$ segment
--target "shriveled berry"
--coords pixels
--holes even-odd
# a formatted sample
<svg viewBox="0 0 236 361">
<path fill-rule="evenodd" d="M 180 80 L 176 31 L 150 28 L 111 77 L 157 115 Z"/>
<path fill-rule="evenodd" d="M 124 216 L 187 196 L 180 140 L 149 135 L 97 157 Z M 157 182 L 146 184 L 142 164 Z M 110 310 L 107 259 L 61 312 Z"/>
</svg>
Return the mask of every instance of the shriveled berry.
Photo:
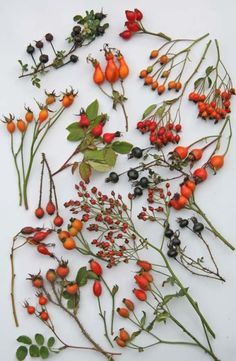
<svg viewBox="0 0 236 361">
<path fill-rule="evenodd" d="M 41 54 L 39 58 L 39 61 L 44 64 L 48 62 L 49 60 L 49 58 L 47 54 Z"/>
<path fill-rule="evenodd" d="M 138 179 L 139 175 L 138 171 L 135 169 L 130 169 L 127 173 L 129 179 L 134 180 Z"/>
<path fill-rule="evenodd" d="M 37 41 L 35 45 L 38 49 L 39 49 L 43 48 L 43 44 L 44 45 L 42 41 Z"/>
<path fill-rule="evenodd" d="M 77 55 L 72 54 L 70 57 L 70 61 L 73 63 L 76 63 L 78 60 L 79 59 Z"/>
<path fill-rule="evenodd" d="M 45 39 L 49 42 L 51 42 L 53 39 L 53 35 L 51 33 L 47 33 L 45 36 Z"/>
</svg>

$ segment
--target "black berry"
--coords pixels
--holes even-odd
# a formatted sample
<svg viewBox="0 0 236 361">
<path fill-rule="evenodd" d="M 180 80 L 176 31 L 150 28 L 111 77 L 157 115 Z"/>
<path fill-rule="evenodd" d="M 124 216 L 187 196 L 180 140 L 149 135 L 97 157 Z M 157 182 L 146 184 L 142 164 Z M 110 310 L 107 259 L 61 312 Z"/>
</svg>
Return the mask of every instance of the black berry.
<svg viewBox="0 0 236 361">
<path fill-rule="evenodd" d="M 109 179 L 108 177 L 109 181 L 111 181 L 113 183 L 117 183 L 119 180 L 119 175 L 115 172 L 111 172 L 109 175 Z"/>
<path fill-rule="evenodd" d="M 172 237 L 174 233 L 173 230 L 172 230 L 168 228 L 165 230 L 165 235 L 167 238 L 171 238 Z"/>
<path fill-rule="evenodd" d="M 42 41 L 36 41 L 36 42 L 35 46 L 39 49 L 43 48 L 44 45 Z"/>
<path fill-rule="evenodd" d="M 48 42 L 52 42 L 53 38 L 53 35 L 51 33 L 47 33 L 45 36 L 45 38 Z"/>
<path fill-rule="evenodd" d="M 102 35 L 104 34 L 105 30 L 103 26 L 98 26 L 96 30 L 96 34 L 97 36 Z"/>
<path fill-rule="evenodd" d="M 134 196 L 142 196 L 143 192 L 142 188 L 138 186 L 134 188 Z"/>
<path fill-rule="evenodd" d="M 143 188 L 147 188 L 149 184 L 149 181 L 147 177 L 142 177 L 139 181 L 140 186 Z"/>
<path fill-rule="evenodd" d="M 193 227 L 193 232 L 198 233 L 202 232 L 204 228 L 204 225 L 202 223 L 198 222 L 199 223 L 195 223 Z"/>
<path fill-rule="evenodd" d="M 41 54 L 39 58 L 40 62 L 44 64 L 48 62 L 49 60 L 49 58 L 47 54 Z"/>
<path fill-rule="evenodd" d="M 187 227 L 189 222 L 187 219 L 180 219 L 179 222 L 179 226 L 182 228 Z"/>
<path fill-rule="evenodd" d="M 80 34 L 81 30 L 81 27 L 78 25 L 73 27 L 73 32 L 76 34 Z"/>
<path fill-rule="evenodd" d="M 172 258 L 175 258 L 178 254 L 177 250 L 173 248 L 170 248 L 167 253 L 168 256 Z"/>
<path fill-rule="evenodd" d="M 77 34 L 75 34 L 74 39 L 73 37 L 74 42 L 79 43 L 77 44 L 82 43 L 83 39 L 81 35 Z"/>
<path fill-rule="evenodd" d="M 131 155 L 136 158 L 141 158 L 143 154 L 143 150 L 142 149 L 138 147 L 134 147 L 131 152 Z"/>
<path fill-rule="evenodd" d="M 70 56 L 70 60 L 72 63 L 76 63 L 78 60 L 78 56 L 73 54 Z"/>
<path fill-rule="evenodd" d="M 129 179 L 134 180 L 138 179 L 139 175 L 138 171 L 134 169 L 130 169 L 127 173 L 127 174 L 129 178 Z"/>
<path fill-rule="evenodd" d="M 172 240 L 172 244 L 175 246 L 179 246 L 181 243 L 180 239 L 178 237 L 174 237 Z"/>
<path fill-rule="evenodd" d="M 35 50 L 34 45 L 33 47 L 30 43 L 30 45 L 28 45 L 26 50 L 28 54 L 33 54 Z"/>
</svg>

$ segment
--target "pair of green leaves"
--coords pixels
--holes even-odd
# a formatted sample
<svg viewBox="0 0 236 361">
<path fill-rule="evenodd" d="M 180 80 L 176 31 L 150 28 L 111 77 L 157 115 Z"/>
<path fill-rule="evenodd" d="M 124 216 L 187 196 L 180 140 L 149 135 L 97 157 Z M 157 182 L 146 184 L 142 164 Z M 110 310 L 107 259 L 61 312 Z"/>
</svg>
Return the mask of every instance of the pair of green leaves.
<svg viewBox="0 0 236 361">
<path fill-rule="evenodd" d="M 206 76 L 205 77 L 201 77 L 197 79 L 194 83 L 194 87 L 195 91 L 203 82 L 204 84 L 207 79 L 208 85 L 209 89 L 210 88 L 212 84 L 212 79 L 210 78 L 210 74 L 216 69 L 212 66 L 208 66 L 205 71 Z"/>
<path fill-rule="evenodd" d="M 142 118 L 142 120 L 146 119 L 149 115 L 153 113 L 156 108 L 155 115 L 159 116 L 160 119 L 163 115 L 165 111 L 166 107 L 166 103 L 164 101 L 163 104 L 158 108 L 157 109 L 157 104 L 153 104 L 148 107 L 144 112 Z"/>
<path fill-rule="evenodd" d="M 50 353 L 51 352 L 56 353 L 60 352 L 59 349 L 53 349 L 53 347 L 56 341 L 54 337 L 50 337 L 47 341 L 46 346 L 45 343 L 45 339 L 43 335 L 41 334 L 35 334 L 34 338 L 35 342 L 29 337 L 25 335 L 19 336 L 16 340 L 23 345 L 19 346 L 17 349 L 16 353 L 16 357 L 18 361 L 23 361 L 28 355 L 32 357 L 39 357 L 43 359 L 47 359 L 49 357 Z"/>
</svg>

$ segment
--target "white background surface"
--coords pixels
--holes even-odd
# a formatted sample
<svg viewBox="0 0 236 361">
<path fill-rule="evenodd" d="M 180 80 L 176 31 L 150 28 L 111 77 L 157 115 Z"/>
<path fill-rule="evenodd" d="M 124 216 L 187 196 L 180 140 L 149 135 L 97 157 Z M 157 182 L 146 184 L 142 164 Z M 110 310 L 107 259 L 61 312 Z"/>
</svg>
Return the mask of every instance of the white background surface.
<svg viewBox="0 0 236 361">
<path fill-rule="evenodd" d="M 24 104 L 34 106 L 33 97 L 43 101 L 43 89 L 62 91 L 70 85 L 79 90 L 79 95 L 75 105 L 66 112 L 41 147 L 41 151 L 46 152 L 50 163 L 55 170 L 75 146 L 67 143 L 65 127 L 76 119 L 73 115 L 97 97 L 100 102 L 102 111 L 110 113 L 110 122 L 107 129 L 116 130 L 123 130 L 123 119 L 120 112 L 113 112 L 110 103 L 91 82 L 92 68 L 84 61 L 89 52 L 99 57 L 99 50 L 105 41 L 121 49 L 125 55 L 130 66 L 131 74 L 125 85 L 129 99 L 127 106 L 131 130 L 126 139 L 147 144 L 147 138 L 141 138 L 135 129 L 136 121 L 148 105 L 158 101 L 157 96 L 142 86 L 142 82 L 137 79 L 138 71 L 146 65 L 150 49 L 158 47 L 161 43 L 158 39 L 146 36 L 138 36 L 128 42 L 123 41 L 116 35 L 123 29 L 124 11 L 127 7 L 127 1 L 50 1 L 11 0 L 0 3 L 0 26 L 1 40 L 0 77 L 1 81 L 0 100 L 0 113 L 21 115 Z M 10 274 L 9 254 L 11 238 L 22 226 L 37 224 L 31 211 L 36 207 L 40 170 L 38 157 L 35 162 L 29 188 L 30 211 L 27 212 L 17 206 L 16 176 L 9 150 L 9 138 L 2 125 L 0 140 L 0 162 L 1 176 L 0 199 L 0 238 L 1 242 L 0 263 L 0 355 L 2 360 L 13 361 L 16 347 L 15 340 L 19 334 L 27 334 L 32 337 L 35 332 L 48 333 L 38 321 L 26 316 L 21 304 L 23 300 L 34 295 L 30 286 L 25 280 L 28 272 L 36 273 L 40 268 L 45 269 L 50 266 L 49 262 L 27 248 L 17 255 L 17 303 L 20 322 L 20 329 L 15 329 L 12 317 L 9 292 Z M 128 2 L 128 8 L 139 7 L 145 13 L 144 22 L 149 30 L 165 32 L 173 37 L 187 37 L 196 38 L 209 31 L 212 39 L 216 38 L 220 41 L 222 57 L 233 79 L 236 80 L 235 61 L 235 42 L 234 33 L 235 1 L 231 0 L 224 2 L 217 0 L 190 2 L 186 0 L 172 1 L 132 1 Z M 16 60 L 24 57 L 24 49 L 31 40 L 41 38 L 46 32 L 52 32 L 56 38 L 55 45 L 63 49 L 65 38 L 73 25 L 72 19 L 75 14 L 82 13 L 87 9 L 100 10 L 101 6 L 108 15 L 110 27 L 105 36 L 79 52 L 80 60 L 79 64 L 52 72 L 42 80 L 42 90 L 32 87 L 29 80 L 17 80 L 19 68 Z M 213 343 L 215 351 L 221 361 L 234 361 L 236 346 L 235 325 L 236 321 L 235 304 L 235 255 L 217 241 L 211 242 L 222 273 L 227 280 L 226 284 L 202 279 L 197 279 L 177 267 L 176 270 L 199 303 L 217 335 L 217 340 Z M 236 244 L 235 237 L 235 179 L 236 173 L 235 150 L 234 138 L 224 169 L 198 189 L 197 198 L 216 225 L 232 243 Z M 201 350 L 183 347 L 162 347 L 150 349 L 143 354 L 126 351 L 117 360 L 140 360 L 144 357 L 149 360 L 183 360 L 205 361 L 209 359 Z M 219 129 L 214 129 L 212 124 L 202 122 L 196 119 L 194 106 L 186 105 L 186 110 L 182 113 L 184 128 L 183 142 L 187 144 L 203 134 L 211 134 Z M 101 340 L 102 330 L 97 320 L 95 305 L 89 289 L 81 307 L 84 312 L 82 317 L 93 335 Z M 77 180 L 67 171 L 57 177 L 57 183 L 61 205 L 68 199 L 75 197 L 74 184 Z M 117 298 L 121 300 L 126 295 L 125 291 L 133 288 L 132 273 L 127 284 L 127 268 L 120 268 L 109 273 L 110 280 L 121 280 L 121 293 Z M 58 360 L 101 360 L 101 356 L 88 352 L 66 351 L 57 357 Z M 58 326 L 63 326 L 67 340 L 77 340 L 77 332 L 70 323 L 66 323 L 65 318 L 58 315 Z M 176 306 L 177 312 L 185 318 L 187 323 L 194 327 L 191 313 L 179 302 Z M 86 265 L 86 259 L 72 257 L 77 265 Z M 104 176 L 96 176 L 93 181 L 103 186 Z M 201 55 L 202 43 L 195 51 L 195 57 Z M 125 158 L 118 161 L 117 169 L 121 168 Z M 124 193 L 126 184 L 123 180 L 116 188 L 123 186 Z M 59 245 L 57 254 L 62 254 L 63 250 Z M 234 105 L 231 122 L 234 123 Z M 210 52 L 209 56 L 214 60 L 214 53 Z"/>
</svg>

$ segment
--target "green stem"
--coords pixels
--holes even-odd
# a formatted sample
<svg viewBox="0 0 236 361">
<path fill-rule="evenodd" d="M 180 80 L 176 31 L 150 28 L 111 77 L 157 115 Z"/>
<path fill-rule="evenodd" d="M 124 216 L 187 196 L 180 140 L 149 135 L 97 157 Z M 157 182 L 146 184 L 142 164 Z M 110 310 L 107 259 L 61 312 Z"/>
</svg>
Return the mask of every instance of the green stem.
<svg viewBox="0 0 236 361">
<path fill-rule="evenodd" d="M 206 215 L 196 203 L 193 195 L 193 200 L 189 207 L 185 207 L 188 209 L 190 209 L 194 211 L 200 215 L 203 218 L 210 228 L 210 229 L 215 236 L 219 239 L 228 247 L 232 250 L 234 251 L 235 249 L 235 247 L 221 235 L 213 225 Z"/>
<path fill-rule="evenodd" d="M 104 335 L 108 341 L 112 348 L 113 348 L 113 345 L 108 335 L 107 325 L 106 320 L 106 314 L 105 310 L 103 313 L 101 306 L 100 297 L 97 297 L 99 310 L 99 314 L 103 321 L 105 334 Z"/>
<path fill-rule="evenodd" d="M 22 203 L 22 192 L 21 177 L 18 164 L 17 161 L 17 154 L 14 153 L 13 136 L 13 134 L 11 134 L 11 151 L 13 158 L 15 166 L 15 167 L 17 174 L 18 185 L 19 199 L 19 204 L 21 207 Z"/>
<path fill-rule="evenodd" d="M 165 264 L 171 275 L 180 289 L 181 289 L 188 300 L 198 315 L 201 320 L 202 324 L 205 325 L 208 331 L 212 336 L 214 338 L 215 338 L 215 334 L 204 317 L 199 309 L 198 305 L 188 293 L 188 292 L 181 282 L 177 277 L 173 271 L 163 252 L 158 248 L 153 245 L 153 244 L 146 240 L 145 239 L 146 244 L 157 251 L 159 253 L 163 260 Z"/>
</svg>

